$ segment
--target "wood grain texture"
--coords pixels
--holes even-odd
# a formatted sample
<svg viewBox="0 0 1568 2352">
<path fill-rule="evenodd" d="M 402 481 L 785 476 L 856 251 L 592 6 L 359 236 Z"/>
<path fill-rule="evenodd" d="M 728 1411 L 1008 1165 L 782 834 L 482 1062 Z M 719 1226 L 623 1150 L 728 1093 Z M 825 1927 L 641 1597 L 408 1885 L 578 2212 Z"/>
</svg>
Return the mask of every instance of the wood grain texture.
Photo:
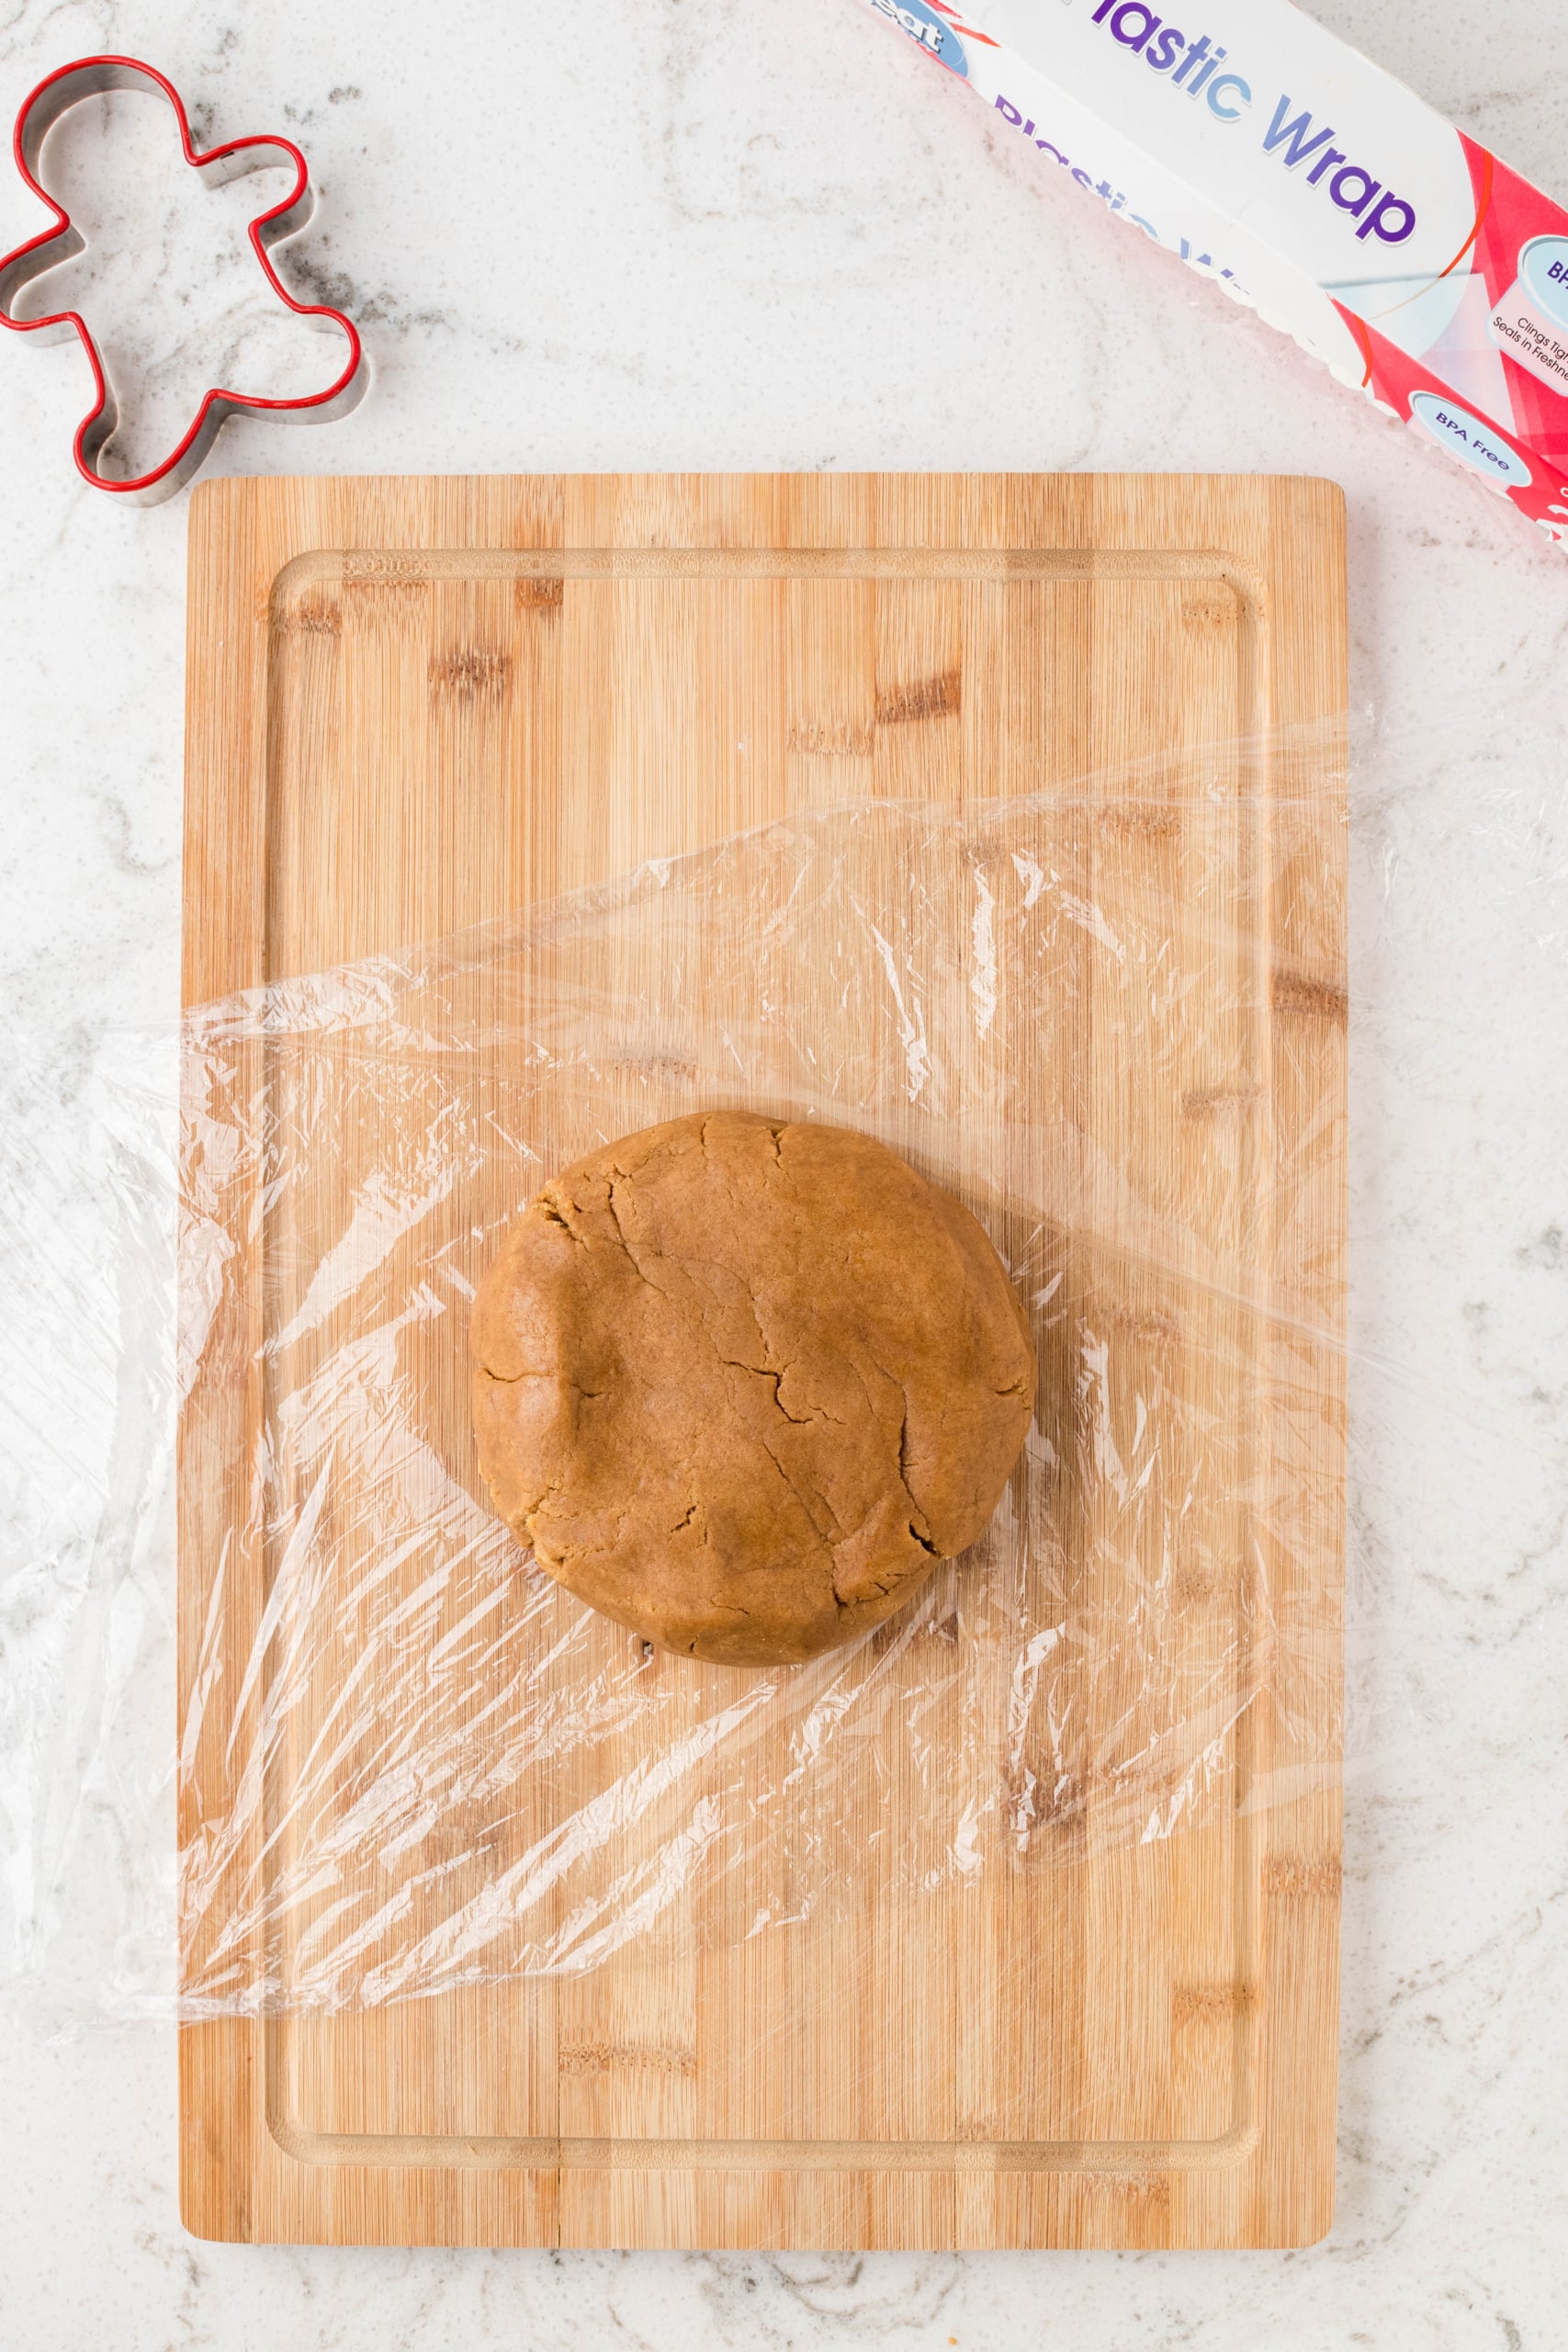
<svg viewBox="0 0 1568 2352">
<path fill-rule="evenodd" d="M 1320 2237 L 1333 2211 L 1340 1808 L 1332 1773 L 1292 1773 L 1293 1747 L 1321 1761 L 1337 1726 L 1343 1487 L 1343 1349 L 1289 1338 L 1342 1334 L 1345 1273 L 1345 831 L 1337 734 L 1347 697 L 1342 500 L 1330 485 L 1280 478 L 761 476 L 218 481 L 197 491 L 191 518 L 184 989 L 186 1004 L 453 931 L 781 816 L 863 796 L 975 801 L 1151 762 L 1169 790 L 1085 808 L 1063 854 L 1078 876 L 1183 906 L 1196 972 L 1258 964 L 1195 1032 L 1181 1085 L 1155 1096 L 1117 1056 L 1118 1022 L 1088 960 L 1058 1044 L 1018 1076 L 1032 1113 L 1111 1140 L 1134 1188 L 1238 1273 L 1223 1297 L 1179 1261 L 1105 1263 L 1064 1238 L 1068 1293 L 1110 1303 L 1122 1384 L 1231 1382 L 1212 1404 L 1246 1431 L 1257 1475 L 1210 1491 L 1199 1456 L 1161 1472 L 1191 1481 L 1202 1534 L 1168 1593 L 1192 1671 L 1244 1641 L 1270 1696 L 1224 1736 L 1234 1808 L 1196 1831 L 1108 1850 L 1086 1844 L 1035 1877 L 998 1876 L 978 1900 L 860 1911 L 739 1943 L 334 2017 L 216 2018 L 181 2029 L 182 2213 L 199 2236 L 253 2241 L 655 2246 L 1295 2246 Z M 207 1342 L 180 1429 L 181 1723 L 222 1568 L 221 1655 L 239 1681 L 268 1596 L 268 1555 L 245 1543 L 247 1468 L 266 1412 L 258 1354 L 268 1310 L 259 1269 Z M 1236 811 L 1225 867 L 1248 910 L 1184 901 L 1183 794 Z M 226 1770 L 211 1710 L 182 1793 L 182 1839 L 197 1836 Z M 1121 1404 L 1075 1398 L 1067 1364 L 1045 1359 L 1042 1377 L 1066 1418 Z M 1272 1470 L 1304 1501 L 1288 1528 L 1256 1505 Z M 1077 1532 L 1075 1574 L 1111 1576 L 1089 1524 Z M 1260 1650 L 1261 1592 L 1292 1643 Z M 245 1266 L 255 1227 L 237 1213 L 231 1238 Z M 1289 1380 L 1267 1376 L 1269 1350 L 1294 1350 Z"/>
</svg>

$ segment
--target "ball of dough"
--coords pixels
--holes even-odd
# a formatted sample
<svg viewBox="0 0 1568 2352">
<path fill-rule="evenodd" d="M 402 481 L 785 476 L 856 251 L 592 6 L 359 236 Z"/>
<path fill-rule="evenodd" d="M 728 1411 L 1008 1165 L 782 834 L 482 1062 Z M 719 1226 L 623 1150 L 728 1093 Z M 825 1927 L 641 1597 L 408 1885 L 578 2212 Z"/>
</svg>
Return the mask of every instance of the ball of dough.
<svg viewBox="0 0 1568 2352">
<path fill-rule="evenodd" d="M 553 1180 L 513 1227 L 480 1286 L 472 1319 L 473 1396 L 480 1466 L 500 1513 L 550 1575 L 597 1609 L 669 1650 L 738 1666 L 802 1661 L 874 1625 L 908 1600 L 939 1560 L 958 1554 L 984 1532 L 1021 1447 L 1032 1410 L 1036 1364 L 1026 1321 L 993 1246 L 969 1212 L 873 1138 L 835 1127 L 718 1111 L 653 1126 L 587 1156 Z"/>
</svg>

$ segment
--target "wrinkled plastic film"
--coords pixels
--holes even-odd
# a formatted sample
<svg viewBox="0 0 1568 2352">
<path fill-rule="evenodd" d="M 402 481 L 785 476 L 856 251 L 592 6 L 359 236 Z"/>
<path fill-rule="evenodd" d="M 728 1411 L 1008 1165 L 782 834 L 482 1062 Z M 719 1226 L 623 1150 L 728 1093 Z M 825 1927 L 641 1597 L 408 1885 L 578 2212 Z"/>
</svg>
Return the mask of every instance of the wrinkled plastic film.
<svg viewBox="0 0 1568 2352">
<path fill-rule="evenodd" d="M 1239 750 L 1201 774 L 1128 776 L 1122 793 L 1057 794 L 976 811 L 864 804 L 767 828 L 496 927 L 209 1009 L 187 1034 L 186 1172 L 189 1378 L 232 1359 L 224 1319 L 261 1297 L 254 1364 L 261 1414 L 234 1549 L 261 1606 L 237 1646 L 234 1606 L 219 1606 L 197 1656 L 185 1744 L 186 1993 L 195 2002 L 369 2003 L 524 1973 L 585 1970 L 647 1936 L 734 1939 L 866 1894 L 909 1902 L 990 1870 L 1045 1869 L 1098 1847 L 1163 1838 L 1266 1792 L 1247 1718 L 1266 1706 L 1296 1772 L 1331 1764 L 1338 1721 L 1312 1678 L 1331 1667 L 1334 1596 L 1322 1580 L 1336 1450 L 1280 1459 L 1280 1417 L 1318 1419 L 1332 1392 L 1333 1308 L 1278 1263 L 1310 1170 L 1280 1166 L 1265 1128 L 1279 980 L 1268 942 L 1274 874 L 1319 839 L 1317 808 L 1294 838 L 1291 793 L 1238 791 Z M 475 1466 L 468 1403 L 467 1309 L 507 1226 L 553 1170 L 617 1135 L 707 1105 L 846 1122 L 875 1134 L 966 1200 L 987 1227 L 1030 1313 L 1043 1367 L 1036 1423 L 988 1536 L 885 1630 L 803 1668 L 741 1671 L 665 1658 L 542 1577 L 491 1513 Z M 1319 1027 L 1344 1012 L 1305 967 L 1288 981 Z"/>
<path fill-rule="evenodd" d="M 259 989 L 192 1014 L 180 1045 L 183 1741 L 164 1788 L 120 1791 L 127 1819 L 177 1801 L 183 2013 L 355 2007 L 744 1939 L 868 1906 L 881 1916 L 1213 1826 L 1338 1776 L 1338 1537 L 1342 1472 L 1343 858 L 1335 741 L 1225 744 L 1029 797 L 973 807 L 866 801 L 797 816 L 475 931 Z M 659 1654 L 544 1576 L 489 1507 L 468 1420 L 468 1318 L 476 1286 L 510 1222 L 558 1167 L 616 1136 L 705 1107 L 741 1107 L 872 1132 L 965 1201 L 990 1233 L 1029 1315 L 1041 1363 L 1035 1420 L 988 1534 L 875 1633 L 800 1668 L 729 1669 Z M 169 1338 L 162 1287 L 170 1173 L 152 1152 L 116 1187 L 143 1205 L 123 1328 L 100 1338 L 123 1363 L 116 1392 L 149 1449 L 133 1529 L 104 1525 L 85 1556 L 167 1538 L 157 1349 Z M 156 1873 L 141 1875 L 145 1921 L 115 1921 L 118 1983 L 131 2003 L 171 1994 Z M 130 1578 L 114 1579 L 109 1618 L 72 1631 L 107 1661 L 173 1634 L 166 1586 L 121 1639 Z M 126 1714 L 107 1664 L 81 1705 L 98 1726 Z M 48 1932 L 36 1866 L 17 1909 Z M 41 1692 L 71 1679 L 39 1652 Z"/>
</svg>

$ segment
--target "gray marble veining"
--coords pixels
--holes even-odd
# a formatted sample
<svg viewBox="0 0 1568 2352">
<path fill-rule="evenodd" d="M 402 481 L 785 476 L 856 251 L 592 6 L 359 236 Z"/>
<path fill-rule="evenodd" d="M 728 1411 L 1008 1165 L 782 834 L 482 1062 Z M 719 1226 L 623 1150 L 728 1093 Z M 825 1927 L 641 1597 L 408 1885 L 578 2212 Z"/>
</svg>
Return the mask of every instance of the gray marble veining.
<svg viewBox="0 0 1568 2352">
<path fill-rule="evenodd" d="M 1568 564 L 1447 463 L 1330 383 L 1317 366 L 991 137 L 984 114 L 847 0 L 615 0 L 557 13 L 268 1 L 244 11 L 183 0 L 14 0 L 0 20 L 0 108 L 65 58 L 110 46 L 151 56 L 181 84 L 205 136 L 284 129 L 306 147 L 324 208 L 286 266 L 299 292 L 349 306 L 367 329 L 378 382 L 352 420 L 306 435 L 251 423 L 230 429 L 218 465 L 250 470 L 861 466 L 1280 469 L 1330 474 L 1350 496 L 1358 756 L 1353 855 L 1354 1329 L 1350 1719 L 1339 2213 L 1326 2245 L 1298 2256 L 543 2255 L 217 2248 L 187 2241 L 175 2213 L 174 2066 L 166 2030 L 20 2016 L 8 2025 L 0 2132 L 0 2340 L 9 2352 L 558 2347 L 1036 2347 L 1550 2352 L 1563 2340 L 1568 1736 L 1568 1126 L 1562 1051 L 1568 973 Z M 0 955 L 8 1034 L 89 1040 L 106 1024 L 166 1029 L 177 998 L 184 511 L 124 512 L 75 484 L 68 445 L 88 388 L 79 354 L 0 345 L 6 721 L 0 734 Z M 104 247 L 73 274 L 136 399 L 130 450 L 151 449 L 211 368 L 243 368 L 280 392 L 319 381 L 324 349 L 258 303 L 240 236 L 254 182 L 202 209 L 163 170 L 167 148 L 126 99 L 117 132 L 81 126 L 61 164 Z M 1558 195 L 1567 33 L 1557 1 L 1319 0 L 1319 11 Z M 0 1149 L 24 1173 L 67 1148 L 78 1063 L 62 1045 Z M 0 243 L 37 225 L 18 182 L 0 175 Z M 45 1317 L 32 1340 L 43 1391 L 70 1353 Z M 91 1921 L 88 1884 L 61 1890 Z"/>
</svg>

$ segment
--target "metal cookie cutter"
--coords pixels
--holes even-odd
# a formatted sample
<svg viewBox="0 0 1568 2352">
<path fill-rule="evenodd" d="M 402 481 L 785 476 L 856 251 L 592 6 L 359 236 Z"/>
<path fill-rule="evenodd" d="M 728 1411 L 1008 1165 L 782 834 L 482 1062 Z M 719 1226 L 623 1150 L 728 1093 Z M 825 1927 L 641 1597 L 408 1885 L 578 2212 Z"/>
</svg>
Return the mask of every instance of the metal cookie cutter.
<svg viewBox="0 0 1568 2352">
<path fill-rule="evenodd" d="M 290 295 L 271 266 L 270 250 L 303 226 L 315 208 L 304 154 L 287 138 L 261 135 L 237 139 L 201 154 L 195 149 L 182 97 L 164 75 L 134 58 L 102 54 L 68 63 L 39 84 L 23 102 L 16 124 L 12 152 L 22 177 L 54 215 L 54 225 L 0 259 L 0 323 L 54 341 L 78 335 L 93 369 L 97 400 L 76 431 L 73 447 L 77 468 L 88 484 L 140 503 L 153 503 L 179 490 L 195 475 L 228 418 L 241 411 L 301 422 L 327 421 L 346 413 L 361 398 L 369 379 L 361 341 L 352 320 L 330 306 L 300 303 Z M 152 469 L 132 480 L 111 479 L 97 470 L 97 459 L 119 421 L 117 399 L 93 337 L 81 315 L 69 311 L 25 321 L 10 314 L 14 299 L 31 279 L 84 250 L 86 242 L 37 176 L 41 151 L 50 130 L 73 105 L 107 91 L 149 88 L 164 96 L 175 112 L 186 160 L 209 186 L 218 186 L 282 156 L 291 160 L 297 177 L 286 198 L 250 223 L 249 238 L 269 285 L 286 306 L 299 316 L 342 330 L 349 346 L 346 365 L 333 384 L 320 393 L 295 399 L 268 399 L 216 388 L 207 390 L 191 427 L 171 455 Z"/>
</svg>

